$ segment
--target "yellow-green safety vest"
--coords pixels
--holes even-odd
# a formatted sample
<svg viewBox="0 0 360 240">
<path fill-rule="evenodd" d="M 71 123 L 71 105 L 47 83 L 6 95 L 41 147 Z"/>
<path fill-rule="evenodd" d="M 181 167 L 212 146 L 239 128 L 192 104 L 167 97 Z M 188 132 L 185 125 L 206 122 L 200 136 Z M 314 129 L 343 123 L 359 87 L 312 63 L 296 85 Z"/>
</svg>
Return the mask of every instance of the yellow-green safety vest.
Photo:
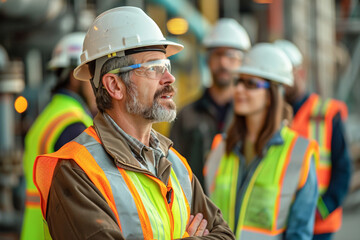
<svg viewBox="0 0 360 240">
<path fill-rule="evenodd" d="M 242 199 L 237 227 L 235 221 L 236 202 L 237 188 L 239 169 L 241 168 L 239 156 L 232 151 L 228 156 L 225 152 L 225 141 L 220 143 L 209 158 L 206 164 L 207 171 L 206 180 L 210 197 L 221 210 L 225 219 L 233 231 L 236 229 L 236 239 L 281 239 L 282 235 L 286 228 L 290 208 L 297 190 L 305 184 L 309 172 L 311 159 L 315 155 L 318 159 L 318 146 L 315 141 L 310 141 L 304 138 L 298 136 L 298 134 L 286 127 L 283 127 L 280 133 L 285 142 L 281 145 L 272 145 L 268 150 L 266 156 L 262 159 L 251 178 Z"/>
</svg>

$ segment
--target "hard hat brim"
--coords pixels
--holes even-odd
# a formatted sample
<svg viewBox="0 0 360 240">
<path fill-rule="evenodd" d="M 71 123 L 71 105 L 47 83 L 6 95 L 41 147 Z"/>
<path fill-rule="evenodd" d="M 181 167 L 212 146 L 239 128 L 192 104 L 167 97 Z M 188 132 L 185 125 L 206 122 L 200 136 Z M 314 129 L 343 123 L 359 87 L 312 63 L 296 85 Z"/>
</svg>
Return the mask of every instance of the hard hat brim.
<svg viewBox="0 0 360 240">
<path fill-rule="evenodd" d="M 285 77 L 282 77 L 278 75 L 260 70 L 256 68 L 244 66 L 241 66 L 240 68 L 234 71 L 234 73 L 243 74 L 245 74 L 259 77 L 272 81 L 283 84 L 289 86 L 293 86 L 293 81 L 290 81 L 292 80 Z"/>
<path fill-rule="evenodd" d="M 89 71 L 89 67 L 87 63 L 91 62 L 97 59 L 107 55 L 108 54 L 99 54 L 98 56 L 94 56 L 93 58 L 83 62 L 79 66 L 75 68 L 74 73 L 74 77 L 79 80 L 85 81 L 89 81 L 92 77 Z M 166 57 L 172 56 L 173 55 L 181 51 L 184 47 L 183 45 L 170 41 L 166 40 L 162 40 L 162 41 L 155 42 L 151 42 L 151 44 L 142 43 L 139 47 L 139 48 L 151 46 L 166 45 Z M 117 52 L 116 48 L 111 52 Z M 128 49 L 121 49 L 121 51 L 123 51 L 128 50 Z M 134 49 L 134 47 L 130 47 L 129 49 Z"/>
<path fill-rule="evenodd" d="M 226 47 L 224 48 L 231 48 L 235 49 L 245 52 L 249 51 L 248 50 L 248 48 L 240 47 L 238 45 L 226 42 L 221 43 L 221 42 L 219 43 L 209 44 L 205 45 L 204 43 L 204 47 L 207 49 L 218 48 Z"/>
</svg>

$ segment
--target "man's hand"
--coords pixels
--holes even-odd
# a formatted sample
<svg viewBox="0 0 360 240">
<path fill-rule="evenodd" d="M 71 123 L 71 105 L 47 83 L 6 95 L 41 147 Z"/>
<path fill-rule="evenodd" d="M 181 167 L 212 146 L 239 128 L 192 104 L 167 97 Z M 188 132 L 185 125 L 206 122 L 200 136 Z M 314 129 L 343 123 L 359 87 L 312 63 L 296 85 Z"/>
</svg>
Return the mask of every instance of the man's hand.
<svg viewBox="0 0 360 240">
<path fill-rule="evenodd" d="M 203 218 L 203 214 L 199 213 L 194 217 L 193 215 L 190 216 L 189 221 L 186 227 L 186 230 L 190 237 L 191 236 L 206 236 L 209 234 L 209 230 L 207 229 L 206 228 L 207 224 L 207 220 Z"/>
</svg>

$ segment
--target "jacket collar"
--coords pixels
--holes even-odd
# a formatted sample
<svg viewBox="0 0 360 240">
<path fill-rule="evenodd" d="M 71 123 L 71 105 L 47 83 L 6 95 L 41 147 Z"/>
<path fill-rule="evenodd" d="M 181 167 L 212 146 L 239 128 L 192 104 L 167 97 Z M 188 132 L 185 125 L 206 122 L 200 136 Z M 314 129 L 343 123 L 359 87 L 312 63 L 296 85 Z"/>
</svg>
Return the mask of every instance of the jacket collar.
<svg viewBox="0 0 360 240">
<path fill-rule="evenodd" d="M 142 172 L 151 173 L 145 169 L 141 168 L 140 164 L 137 159 L 133 155 L 131 149 L 125 138 L 118 132 L 116 128 L 111 122 L 106 119 L 102 113 L 98 113 L 94 119 L 94 127 L 101 141 L 103 146 L 106 151 L 114 160 L 116 165 L 127 170 Z M 167 138 L 154 130 L 152 130 L 158 139 L 160 143 L 160 148 L 167 157 L 169 149 L 172 145 L 172 142 Z M 160 162 L 158 168 L 158 173 L 164 173 L 171 164 L 167 159 L 163 158 Z"/>
</svg>

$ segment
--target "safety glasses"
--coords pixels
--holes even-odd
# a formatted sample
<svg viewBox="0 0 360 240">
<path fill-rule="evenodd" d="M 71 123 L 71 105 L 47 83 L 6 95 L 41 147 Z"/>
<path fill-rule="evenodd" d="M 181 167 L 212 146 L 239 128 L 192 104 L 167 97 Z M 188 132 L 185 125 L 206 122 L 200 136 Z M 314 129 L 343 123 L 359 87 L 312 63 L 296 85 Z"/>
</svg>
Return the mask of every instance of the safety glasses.
<svg viewBox="0 0 360 240">
<path fill-rule="evenodd" d="M 167 70 L 170 74 L 171 72 L 171 67 L 170 60 L 168 59 L 161 59 L 159 60 L 151 61 L 143 63 L 131 65 L 126 67 L 123 67 L 112 70 L 108 73 L 118 74 L 119 73 L 123 73 L 131 71 L 134 71 L 135 74 L 139 76 L 146 77 L 150 79 L 156 80 L 160 80 L 165 72 Z"/>
<path fill-rule="evenodd" d="M 233 81 L 234 85 L 236 86 L 240 83 L 241 83 L 246 87 L 244 88 L 251 89 L 255 89 L 262 88 L 266 89 L 270 87 L 270 83 L 266 81 L 259 78 L 254 77 L 243 79 L 245 78 L 239 77 L 235 77 Z"/>
<path fill-rule="evenodd" d="M 223 57 L 228 60 L 231 61 L 240 61 L 243 57 L 243 52 L 239 50 L 233 49 L 218 49 L 216 48 L 209 51 L 212 56 L 216 56 L 218 58 Z"/>
</svg>

